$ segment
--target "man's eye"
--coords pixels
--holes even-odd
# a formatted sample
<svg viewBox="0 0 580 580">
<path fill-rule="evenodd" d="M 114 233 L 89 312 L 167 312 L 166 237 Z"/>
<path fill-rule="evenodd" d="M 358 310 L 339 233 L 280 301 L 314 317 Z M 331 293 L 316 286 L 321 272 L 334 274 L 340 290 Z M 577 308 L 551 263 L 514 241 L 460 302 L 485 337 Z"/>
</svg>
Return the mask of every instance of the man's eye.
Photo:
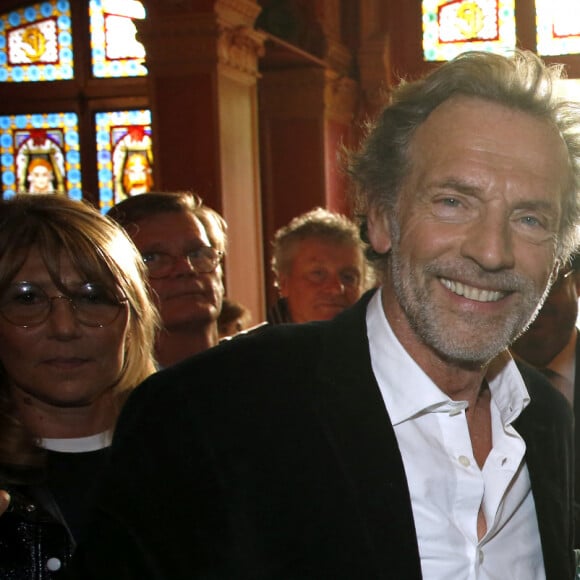
<svg viewBox="0 0 580 580">
<path fill-rule="evenodd" d="M 324 270 L 313 270 L 308 273 L 308 277 L 311 281 L 316 282 L 322 281 L 325 277 L 326 274 Z"/>
<path fill-rule="evenodd" d="M 524 225 L 532 227 L 537 227 L 542 225 L 542 224 L 538 218 L 534 216 L 523 216 L 520 220 Z"/>
<path fill-rule="evenodd" d="M 358 274 L 354 273 L 342 273 L 340 276 L 341 282 L 346 286 L 354 286 L 358 285 L 360 279 Z"/>
<path fill-rule="evenodd" d="M 452 197 L 442 198 L 441 203 L 449 207 L 458 207 L 461 205 L 459 200 L 456 198 Z"/>
<path fill-rule="evenodd" d="M 157 252 L 148 252 L 142 254 L 142 258 L 144 263 L 148 264 L 160 260 L 161 256 L 161 254 Z"/>
</svg>

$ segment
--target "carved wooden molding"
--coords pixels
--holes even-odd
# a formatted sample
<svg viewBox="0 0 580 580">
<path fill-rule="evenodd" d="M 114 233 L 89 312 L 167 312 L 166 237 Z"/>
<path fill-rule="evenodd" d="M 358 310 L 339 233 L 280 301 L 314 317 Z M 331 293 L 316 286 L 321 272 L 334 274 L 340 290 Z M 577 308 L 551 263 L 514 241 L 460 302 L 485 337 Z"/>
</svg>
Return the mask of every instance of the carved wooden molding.
<svg viewBox="0 0 580 580">
<path fill-rule="evenodd" d="M 217 50 L 219 64 L 229 67 L 241 72 L 249 74 L 254 76 L 258 76 L 258 59 L 264 55 L 264 45 L 265 35 L 251 29 L 239 27 L 235 28 L 222 27 L 218 37 Z"/>
<path fill-rule="evenodd" d="M 233 26 L 227 23 L 232 21 L 224 16 L 230 16 L 222 11 L 219 18 L 214 14 L 167 15 L 154 23 L 143 21 L 140 35 L 147 48 L 147 65 L 152 75 L 165 76 L 181 76 L 192 72 L 207 71 L 219 65 L 254 77 L 258 77 L 258 60 L 264 53 L 265 34 L 241 24 Z M 224 4 L 231 4 L 233 0 L 229 0 Z M 242 4 L 249 3 L 238 0 Z"/>
</svg>

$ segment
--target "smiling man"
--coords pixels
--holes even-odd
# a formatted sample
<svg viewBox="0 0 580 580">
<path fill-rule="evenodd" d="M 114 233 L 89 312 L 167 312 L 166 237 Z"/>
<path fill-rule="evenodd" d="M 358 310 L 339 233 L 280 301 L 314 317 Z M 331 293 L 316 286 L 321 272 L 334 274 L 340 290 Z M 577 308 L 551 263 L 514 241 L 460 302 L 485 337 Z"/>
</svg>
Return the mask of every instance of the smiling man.
<svg viewBox="0 0 580 580">
<path fill-rule="evenodd" d="M 226 223 L 220 215 L 203 204 L 200 198 L 194 194 L 186 192 L 178 193 L 149 193 L 126 199 L 112 208 L 107 215 L 124 227 L 141 253 L 148 269 L 149 279 L 162 320 L 162 328 L 157 336 L 155 353 L 158 363 L 164 368 L 201 351 L 216 345 L 219 340 L 217 322 L 224 294 L 222 262 L 226 247 Z"/>
<path fill-rule="evenodd" d="M 102 495 L 92 538 L 78 553 L 78 578 L 154 579 L 217 578 L 240 579 L 322 578 L 343 579 L 457 579 L 572 580 L 574 573 L 572 530 L 572 412 L 566 400 L 538 373 L 513 361 L 507 348 L 534 317 L 558 269 L 575 246 L 580 176 L 580 114 L 558 102 L 551 89 L 559 70 L 547 68 L 531 53 L 516 52 L 511 58 L 485 53 L 467 53 L 441 66 L 423 80 L 400 85 L 348 168 L 359 195 L 358 211 L 383 284 L 330 321 L 269 327 L 221 346 L 146 381 L 128 403 L 115 439 L 111 470 Z"/>
</svg>

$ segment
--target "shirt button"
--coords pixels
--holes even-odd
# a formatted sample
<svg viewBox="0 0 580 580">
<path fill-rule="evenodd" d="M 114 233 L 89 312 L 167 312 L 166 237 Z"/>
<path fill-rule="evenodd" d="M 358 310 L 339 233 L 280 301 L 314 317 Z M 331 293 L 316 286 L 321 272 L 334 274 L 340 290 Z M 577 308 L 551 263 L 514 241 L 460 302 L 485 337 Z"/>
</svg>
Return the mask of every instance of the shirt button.
<svg viewBox="0 0 580 580">
<path fill-rule="evenodd" d="M 458 459 L 461 465 L 465 467 L 471 466 L 470 465 L 471 462 L 470 462 L 469 458 L 463 455 L 460 455 Z"/>
<path fill-rule="evenodd" d="M 478 560 L 479 564 L 482 564 L 484 559 L 484 554 L 482 550 L 478 550 Z"/>
<path fill-rule="evenodd" d="M 62 564 L 60 559 L 59 559 L 55 557 L 51 557 L 53 558 L 49 558 L 46 564 L 46 568 L 50 571 L 54 572 L 59 570 L 60 569 Z"/>
</svg>

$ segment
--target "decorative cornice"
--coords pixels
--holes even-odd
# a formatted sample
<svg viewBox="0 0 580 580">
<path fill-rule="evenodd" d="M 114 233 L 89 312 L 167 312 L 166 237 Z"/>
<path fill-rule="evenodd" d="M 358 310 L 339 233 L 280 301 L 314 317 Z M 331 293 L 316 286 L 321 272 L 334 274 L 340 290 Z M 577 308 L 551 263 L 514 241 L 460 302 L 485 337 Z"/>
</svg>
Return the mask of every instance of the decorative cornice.
<svg viewBox="0 0 580 580">
<path fill-rule="evenodd" d="M 238 26 L 253 27 L 255 21 L 262 8 L 253 0 L 216 0 L 214 7 L 215 12 L 221 23 L 233 26 Z"/>
<path fill-rule="evenodd" d="M 140 35 L 147 47 L 147 65 L 151 74 L 161 76 L 182 76 L 185 72 L 204 71 L 219 64 L 245 74 L 258 76 L 258 60 L 264 53 L 265 35 L 251 27 L 240 24 L 230 26 L 231 19 L 225 17 L 223 9 L 219 18 L 213 13 L 178 15 L 169 13 L 154 23 L 143 21 L 140 30 Z M 231 0 L 226 0 L 223 4 L 236 4 Z M 238 0 L 238 3 L 246 5 L 250 3 Z"/>
<path fill-rule="evenodd" d="M 220 31 L 217 44 L 217 52 L 219 64 L 229 67 L 241 72 L 257 76 L 258 72 L 258 59 L 264 55 L 264 45 L 265 35 L 254 30 L 243 27 L 232 28 L 224 27 Z"/>
</svg>

